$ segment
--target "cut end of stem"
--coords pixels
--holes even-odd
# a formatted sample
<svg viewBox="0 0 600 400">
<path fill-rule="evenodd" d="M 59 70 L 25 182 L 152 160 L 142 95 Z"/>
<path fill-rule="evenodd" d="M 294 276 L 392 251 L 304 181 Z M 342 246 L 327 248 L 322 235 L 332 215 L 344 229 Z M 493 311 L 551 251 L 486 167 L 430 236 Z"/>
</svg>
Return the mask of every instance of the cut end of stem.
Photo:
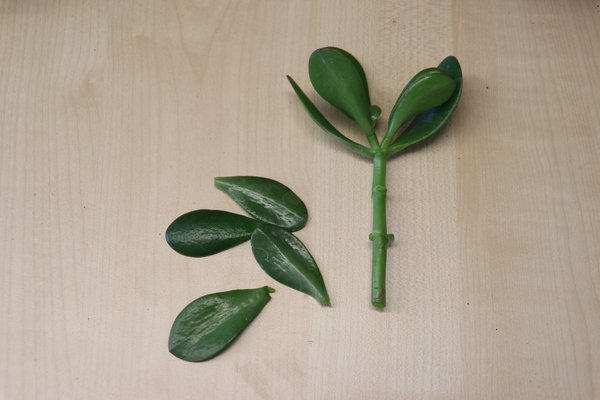
<svg viewBox="0 0 600 400">
<path fill-rule="evenodd" d="M 371 302 L 374 307 L 381 310 L 386 307 L 386 302 L 385 289 L 383 288 L 381 289 L 376 290 L 372 293 L 372 297 Z"/>
</svg>

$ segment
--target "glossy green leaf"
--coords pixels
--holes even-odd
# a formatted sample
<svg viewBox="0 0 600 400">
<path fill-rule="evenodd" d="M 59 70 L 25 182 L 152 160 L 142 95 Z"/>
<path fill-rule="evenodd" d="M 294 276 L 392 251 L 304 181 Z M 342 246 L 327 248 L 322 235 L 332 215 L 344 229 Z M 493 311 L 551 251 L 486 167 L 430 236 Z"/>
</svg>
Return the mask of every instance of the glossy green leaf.
<svg viewBox="0 0 600 400">
<path fill-rule="evenodd" d="M 270 294 L 275 290 L 266 286 L 261 288 L 235 290 L 211 294 L 198 298 L 185 307 L 176 318 L 171 329 L 168 344 L 170 353 L 183 360 L 195 362 L 208 360 L 218 354 L 229 346 L 253 320 L 270 300 Z"/>
<path fill-rule="evenodd" d="M 316 50 L 312 53 L 309 60 L 309 74 L 311 82 L 319 95 L 334 106 L 342 111 L 359 125 L 364 132 L 369 133 L 373 131 L 371 123 L 371 107 L 366 77 L 363 69 L 359 62 L 349 53 L 341 49 L 333 47 L 327 47 Z"/>
<path fill-rule="evenodd" d="M 393 144 L 390 149 L 391 154 L 396 153 L 410 146 L 430 137 L 440 130 L 448 121 L 455 111 L 460 100 L 462 91 L 463 82 L 462 71 L 458 61 L 454 56 L 449 56 L 441 62 L 438 68 L 453 78 L 456 84 L 456 87 L 451 97 L 444 103 L 418 116 L 412 121 L 410 125 Z"/>
<path fill-rule="evenodd" d="M 202 257 L 212 255 L 235 246 L 249 239 L 255 228 L 259 226 L 260 222 L 244 216 L 224 211 L 214 210 L 196 210 L 180 216 L 168 227 L 165 235 L 167 243 L 177 252 L 183 255 L 193 257 Z"/>
<path fill-rule="evenodd" d="M 256 219 L 293 231 L 298 230 L 305 226 L 308 218 L 308 213 L 305 205 L 302 201 L 291 189 L 277 181 L 263 177 L 249 176 L 235 176 L 231 177 L 219 177 L 214 179 L 215 186 L 229 196 L 248 213 Z"/>
<path fill-rule="evenodd" d="M 329 297 L 319 269 L 312 256 L 300 240 L 290 233 L 280 228 L 269 225 L 261 225 L 252 235 L 251 240 L 252 250 L 257 261 L 263 270 L 274 279 L 281 283 L 311 296 L 324 306 L 330 306 Z"/>
<path fill-rule="evenodd" d="M 396 133 L 401 126 L 416 116 L 447 101 L 452 95 L 456 86 L 455 80 L 449 75 L 443 71 L 437 68 L 429 68 L 419 72 L 411 79 L 402 92 L 392 110 L 388 122 L 388 128 L 382 144 L 383 147 L 387 147 L 392 141 Z"/>
<path fill-rule="evenodd" d="M 348 138 L 336 129 L 322 114 L 297 84 L 289 75 L 287 78 L 301 102 L 311 117 L 322 129 L 333 136 L 347 146 L 354 152 L 369 158 L 373 156 L 373 151 L 366 147 Z"/>
</svg>

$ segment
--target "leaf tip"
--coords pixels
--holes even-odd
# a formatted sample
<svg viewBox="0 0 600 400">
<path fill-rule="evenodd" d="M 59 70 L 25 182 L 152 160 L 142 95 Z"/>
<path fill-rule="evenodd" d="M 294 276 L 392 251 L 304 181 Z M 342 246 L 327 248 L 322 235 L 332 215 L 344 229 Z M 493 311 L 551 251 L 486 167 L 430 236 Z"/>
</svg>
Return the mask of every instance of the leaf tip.
<svg viewBox="0 0 600 400">
<path fill-rule="evenodd" d="M 286 77 L 288 81 L 293 87 L 297 85 L 295 81 L 290 75 L 286 75 Z"/>
<path fill-rule="evenodd" d="M 462 69 L 460 63 L 456 57 L 452 55 L 450 55 L 445 58 L 442 61 L 437 67 L 451 76 L 455 80 L 462 81 Z"/>
<path fill-rule="evenodd" d="M 458 63 L 458 59 L 454 56 L 452 55 L 448 55 L 450 56 L 445 57 L 442 63 L 447 62 L 449 62 Z"/>
<path fill-rule="evenodd" d="M 331 302 L 326 288 L 324 288 L 324 293 L 321 294 L 317 296 L 313 296 L 319 303 L 321 306 L 326 307 L 331 307 Z"/>
</svg>

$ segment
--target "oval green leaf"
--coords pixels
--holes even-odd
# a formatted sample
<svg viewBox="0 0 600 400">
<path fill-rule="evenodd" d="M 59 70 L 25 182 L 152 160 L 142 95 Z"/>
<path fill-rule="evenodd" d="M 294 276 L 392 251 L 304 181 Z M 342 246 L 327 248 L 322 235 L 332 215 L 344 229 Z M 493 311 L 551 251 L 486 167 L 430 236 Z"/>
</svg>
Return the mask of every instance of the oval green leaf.
<svg viewBox="0 0 600 400">
<path fill-rule="evenodd" d="M 373 132 L 371 121 L 371 107 L 366 77 L 362 67 L 356 58 L 344 50 L 333 47 L 326 47 L 317 50 L 312 53 L 309 60 L 309 74 L 311 82 L 319 95 L 334 106 L 339 109 L 356 122 L 364 132 L 369 133 Z"/>
<path fill-rule="evenodd" d="M 180 216 L 168 227 L 165 235 L 167 243 L 177 252 L 183 255 L 193 257 L 202 257 L 212 255 L 235 246 L 248 240 L 254 230 L 260 223 L 253 219 L 240 215 L 224 211 L 214 210 L 196 210 Z"/>
<path fill-rule="evenodd" d="M 252 233 L 251 241 L 252 251 L 258 263 L 265 272 L 280 283 L 307 294 L 313 297 L 323 306 L 330 306 L 330 300 L 318 266 L 309 252 L 300 240 L 290 233 L 280 228 L 269 225 L 262 225 Z"/>
<path fill-rule="evenodd" d="M 221 352 L 231 344 L 261 311 L 271 298 L 270 294 L 275 290 L 266 286 L 261 288 L 251 289 L 242 289 L 210 294 L 196 299 L 184 308 L 176 318 L 171 329 L 168 343 L 169 351 L 175 356 L 186 361 L 196 362 L 208 360 Z"/>
<path fill-rule="evenodd" d="M 225 193 L 254 218 L 293 231 L 299 230 L 307 223 L 308 213 L 305 205 L 302 201 L 291 189 L 277 181 L 263 177 L 249 176 L 234 176 L 232 177 L 217 177 L 214 181 L 216 187 Z"/>
<path fill-rule="evenodd" d="M 441 62 L 438 68 L 453 78 L 456 84 L 456 87 L 451 97 L 445 103 L 426 112 L 416 117 L 391 147 L 389 152 L 392 154 L 396 153 L 412 145 L 422 141 L 430 137 L 440 130 L 449 120 L 455 111 L 461 98 L 463 80 L 461 67 L 457 59 L 450 55 Z"/>
<path fill-rule="evenodd" d="M 417 73 L 406 86 L 399 97 L 390 114 L 387 131 L 381 146 L 385 147 L 391 143 L 398 129 L 404 124 L 416 116 L 447 101 L 452 95 L 456 87 L 456 83 L 452 77 L 443 71 L 437 68 L 428 68 Z"/>
<path fill-rule="evenodd" d="M 314 121 L 324 130 L 338 139 L 356 153 L 369 158 L 374 154 L 372 150 L 350 139 L 337 130 L 323 115 L 312 102 L 308 97 L 291 77 L 287 75 L 287 78 L 306 110 Z"/>
</svg>

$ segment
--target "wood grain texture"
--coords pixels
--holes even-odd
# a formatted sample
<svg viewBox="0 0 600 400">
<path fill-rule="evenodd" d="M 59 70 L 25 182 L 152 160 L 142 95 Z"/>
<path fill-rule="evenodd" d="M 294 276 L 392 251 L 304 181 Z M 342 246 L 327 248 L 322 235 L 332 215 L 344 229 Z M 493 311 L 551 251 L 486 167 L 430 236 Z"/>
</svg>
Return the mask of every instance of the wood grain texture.
<svg viewBox="0 0 600 400">
<path fill-rule="evenodd" d="M 345 1 L 34 1 L 0 0 L 0 399 L 600 399 L 600 6 L 597 1 L 503 2 L 465 0 L 449 2 Z M 389 162 L 389 229 L 397 238 L 389 252 L 388 307 L 382 314 L 369 308 L 371 166 L 319 131 L 302 109 L 284 77 L 289 73 L 311 94 L 306 65 L 311 51 L 329 44 L 349 49 L 364 64 L 374 100 L 388 113 L 404 83 L 417 71 L 453 53 L 461 61 L 465 75 L 465 94 L 453 121 L 435 141 Z M 313 299 L 277 284 L 257 268 L 247 244 L 210 258 L 190 259 L 177 255 L 164 243 L 164 229 L 181 213 L 202 207 L 239 212 L 235 204 L 211 185 L 213 177 L 241 174 L 268 176 L 288 184 L 307 204 L 311 221 L 298 234 L 319 262 L 334 306 L 323 310 Z M 273 300 L 230 350 L 208 363 L 189 364 L 172 357 L 167 350 L 167 336 L 174 317 L 190 301 L 209 292 L 266 285 L 277 287 Z M 358 134 L 349 123 L 321 101 L 317 101 L 340 129 Z"/>
</svg>

